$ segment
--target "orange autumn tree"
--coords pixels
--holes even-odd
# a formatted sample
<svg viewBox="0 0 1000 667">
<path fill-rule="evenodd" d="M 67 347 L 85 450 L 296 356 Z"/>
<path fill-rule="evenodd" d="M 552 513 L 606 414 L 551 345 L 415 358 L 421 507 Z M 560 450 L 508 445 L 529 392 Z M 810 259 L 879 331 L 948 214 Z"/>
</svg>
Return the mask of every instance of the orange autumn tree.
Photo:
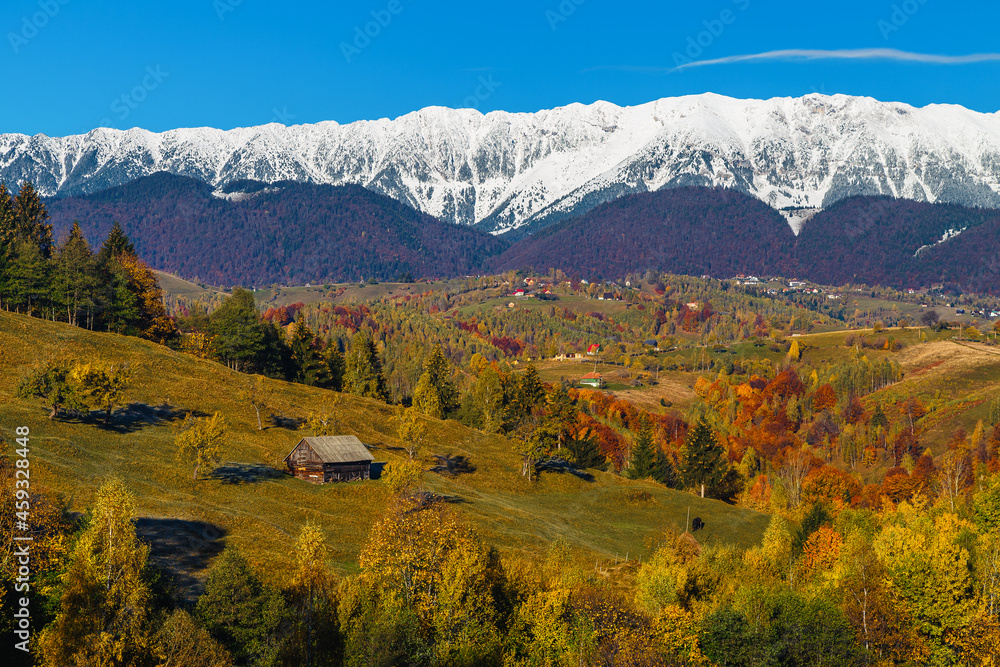
<svg viewBox="0 0 1000 667">
<path fill-rule="evenodd" d="M 117 256 L 116 261 L 123 271 L 127 284 L 128 291 L 134 295 L 133 307 L 135 312 L 135 326 L 140 337 L 163 344 L 177 336 L 178 332 L 172 320 L 168 317 L 163 302 L 162 290 L 154 273 L 140 260 L 134 255 L 125 253 Z"/>
<path fill-rule="evenodd" d="M 819 412 L 826 410 L 830 410 L 837 405 L 837 396 L 835 391 L 830 384 L 824 384 L 818 388 L 813 397 L 813 407 L 814 411 Z"/>
</svg>

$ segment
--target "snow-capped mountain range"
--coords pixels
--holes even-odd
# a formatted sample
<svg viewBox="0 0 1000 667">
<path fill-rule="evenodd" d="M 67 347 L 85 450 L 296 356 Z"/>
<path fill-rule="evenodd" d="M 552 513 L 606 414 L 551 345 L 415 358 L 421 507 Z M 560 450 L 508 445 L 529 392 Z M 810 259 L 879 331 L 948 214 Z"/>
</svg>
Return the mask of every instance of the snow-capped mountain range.
<svg viewBox="0 0 1000 667">
<path fill-rule="evenodd" d="M 659 100 L 630 108 L 599 101 L 525 114 L 430 107 L 395 119 L 288 126 L 273 124 L 225 131 L 208 128 L 177 129 L 161 133 L 96 129 L 86 134 L 64 137 L 0 134 L 0 180 L 12 185 L 30 179 L 45 196 L 93 193 L 161 170 L 197 178 L 219 188 L 243 179 L 267 182 L 290 180 L 332 184 L 356 183 L 440 218 L 498 233 L 583 212 L 621 195 L 683 185 L 718 185 L 749 193 L 785 213 L 794 229 L 801 223 L 801 209 L 821 209 L 846 196 L 883 194 L 915 200 L 1000 208 L 1000 113 L 984 114 L 953 105 L 912 106 L 844 95 L 745 100 L 707 94 Z"/>
</svg>

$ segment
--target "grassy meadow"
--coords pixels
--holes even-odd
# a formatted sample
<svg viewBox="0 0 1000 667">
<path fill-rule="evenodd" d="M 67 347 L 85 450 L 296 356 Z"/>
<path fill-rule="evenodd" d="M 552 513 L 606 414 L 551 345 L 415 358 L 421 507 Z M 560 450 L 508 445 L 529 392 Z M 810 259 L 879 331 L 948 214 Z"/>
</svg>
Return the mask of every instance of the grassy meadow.
<svg viewBox="0 0 1000 667">
<path fill-rule="evenodd" d="M 185 568 L 184 576 L 197 579 L 223 544 L 237 544 L 269 573 L 289 563 L 291 544 L 305 521 L 321 525 L 332 548 L 332 564 L 343 572 L 353 571 L 360 547 L 388 501 L 381 481 L 314 486 L 283 473 L 280 462 L 300 438 L 312 433 L 294 427 L 311 412 L 335 414 L 340 433 L 355 434 L 372 448 L 376 462 L 390 463 L 406 456 L 395 436 L 392 407 L 375 401 L 267 379 L 274 391 L 273 410 L 279 423 L 258 431 L 255 415 L 239 398 L 248 378 L 221 365 L 134 338 L 105 334 L 9 313 L 0 313 L 0 429 L 10 442 L 18 425 L 31 427 L 32 481 L 64 493 L 75 511 L 85 511 L 97 488 L 110 476 L 121 477 L 135 493 L 141 516 L 139 530 L 165 565 Z M 684 526 L 688 510 L 707 523 L 698 540 L 747 547 L 759 542 L 769 516 L 594 470 L 581 475 L 545 471 L 534 484 L 520 476 L 520 462 L 506 438 L 473 431 L 454 421 L 430 420 L 423 452 L 426 471 L 433 466 L 432 454 L 465 455 L 476 471 L 451 478 L 425 471 L 425 488 L 440 495 L 489 542 L 511 555 L 540 556 L 550 541 L 562 537 L 580 562 L 606 564 L 648 554 L 647 541 L 664 528 Z M 49 420 L 41 401 L 14 398 L 18 381 L 40 362 L 51 359 L 130 363 L 133 375 L 127 406 L 118 410 L 111 425 L 104 426 L 98 416 Z M 207 415 L 220 410 L 231 425 L 222 464 L 211 475 L 192 480 L 193 466 L 176 460 L 173 441 L 178 425 L 186 412 Z"/>
</svg>

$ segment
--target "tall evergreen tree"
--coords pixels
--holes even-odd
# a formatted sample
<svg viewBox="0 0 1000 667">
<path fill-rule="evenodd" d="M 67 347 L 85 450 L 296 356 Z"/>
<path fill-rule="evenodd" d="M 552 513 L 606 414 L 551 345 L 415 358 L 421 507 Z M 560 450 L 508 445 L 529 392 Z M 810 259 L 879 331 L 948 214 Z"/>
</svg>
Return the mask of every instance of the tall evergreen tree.
<svg viewBox="0 0 1000 667">
<path fill-rule="evenodd" d="M 203 593 L 196 603 L 196 615 L 212 636 L 230 651 L 239 665 L 271 665 L 276 663 L 281 646 L 280 628 L 287 615 L 287 609 L 279 593 L 265 584 L 247 561 L 234 547 L 228 547 L 219 557 L 209 572 Z"/>
<path fill-rule="evenodd" d="M 518 408 L 522 415 L 526 415 L 530 413 L 535 406 L 545 398 L 546 394 L 544 386 L 534 365 L 529 363 L 525 372 L 518 380 L 517 387 L 516 400 Z"/>
<path fill-rule="evenodd" d="M 350 350 L 347 356 L 344 377 L 344 390 L 349 393 L 385 401 L 388 397 L 385 378 L 375 345 L 365 332 L 359 331 L 355 335 L 351 343 Z"/>
<path fill-rule="evenodd" d="M 44 258 L 48 259 L 52 254 L 54 243 L 52 225 L 48 222 L 50 217 L 36 190 L 30 182 L 25 182 L 14 200 L 15 223 L 18 237 L 35 245 Z"/>
<path fill-rule="evenodd" d="M 705 497 L 706 486 L 711 488 L 720 484 L 724 480 L 727 470 L 725 458 L 725 453 L 719 444 L 714 433 L 703 417 L 694 429 L 690 431 L 684 449 L 680 470 L 684 483 L 687 487 L 700 488 L 700 497 Z"/>
<path fill-rule="evenodd" d="M 211 346 L 213 356 L 235 370 L 243 371 L 254 368 L 261 363 L 265 347 L 265 330 L 255 304 L 253 293 L 245 289 L 237 288 L 221 307 L 210 316 L 211 332 L 213 336 Z"/>
<path fill-rule="evenodd" d="M 655 479 L 669 488 L 675 488 L 677 485 L 677 474 L 672 463 L 666 454 L 660 447 L 655 447 L 653 470 L 652 474 Z"/>
<path fill-rule="evenodd" d="M 557 431 L 557 449 L 561 450 L 563 446 L 568 440 L 572 427 L 576 423 L 577 411 L 572 399 L 562 384 L 558 384 L 546 397 L 547 406 L 546 411 L 547 419 Z"/>
<path fill-rule="evenodd" d="M 656 460 L 654 450 L 652 427 L 647 417 L 643 416 L 640 421 L 639 429 L 633 445 L 629 466 L 626 471 L 626 476 L 632 479 L 643 479 L 654 476 Z"/>
<path fill-rule="evenodd" d="M 97 282 L 95 261 L 89 245 L 83 235 L 78 222 L 74 221 L 69 235 L 58 249 L 54 270 L 53 286 L 57 301 L 65 311 L 68 322 L 73 325 L 79 325 L 79 315 L 82 308 L 91 311 L 94 305 L 93 295 Z"/>
<path fill-rule="evenodd" d="M 441 345 L 437 345 L 424 364 L 424 371 L 414 391 L 414 406 L 424 414 L 437 418 L 443 418 L 457 407 L 457 391 L 451 379 L 451 368 L 441 349 Z"/>
<path fill-rule="evenodd" d="M 13 199 L 4 184 L 0 182 L 0 306 L 9 309 L 8 302 L 10 296 L 11 270 L 13 266 L 13 258 L 15 242 L 17 237 L 16 228 L 16 218 Z"/>
<path fill-rule="evenodd" d="M 345 358 L 335 341 L 330 341 L 323 353 L 324 362 L 326 365 L 330 381 L 329 388 L 337 391 L 341 391 L 343 387 L 343 381 L 345 370 Z"/>
<path fill-rule="evenodd" d="M 329 368 L 317 346 L 316 336 L 303 320 L 295 324 L 292 336 L 289 343 L 295 371 L 293 381 L 299 383 L 311 386 L 329 387 L 331 383 Z"/>
<path fill-rule="evenodd" d="M 111 258 L 123 255 L 136 255 L 134 245 L 125 233 L 119 222 L 115 221 L 113 224 L 108 236 L 102 245 L 99 254 L 99 261 L 106 262 Z"/>
<path fill-rule="evenodd" d="M 23 310 L 29 314 L 44 314 L 49 301 L 51 287 L 50 264 L 38 246 L 30 241 L 18 237 L 15 243 L 9 272 L 10 282 L 9 287 L 10 293 L 8 300 L 11 306 L 19 312 Z"/>
</svg>

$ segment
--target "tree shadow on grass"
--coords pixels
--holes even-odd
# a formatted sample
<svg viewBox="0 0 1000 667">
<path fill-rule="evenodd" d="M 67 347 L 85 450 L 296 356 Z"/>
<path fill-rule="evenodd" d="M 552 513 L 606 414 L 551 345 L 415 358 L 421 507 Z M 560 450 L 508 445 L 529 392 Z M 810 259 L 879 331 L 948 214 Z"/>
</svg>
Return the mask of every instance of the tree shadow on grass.
<svg viewBox="0 0 1000 667">
<path fill-rule="evenodd" d="M 571 474 L 584 481 L 591 482 L 595 480 L 594 476 L 584 470 L 576 468 L 572 463 L 560 458 L 550 458 L 537 463 L 535 467 L 536 473 L 551 472 L 562 474 L 566 473 Z"/>
<path fill-rule="evenodd" d="M 430 469 L 431 472 L 435 472 L 453 477 L 463 473 L 472 473 L 476 471 L 476 467 L 463 455 L 452 456 L 450 453 L 445 455 L 433 455 L 438 462 L 438 464 Z"/>
<path fill-rule="evenodd" d="M 263 464 L 245 463 L 235 463 L 231 462 L 216 468 L 209 474 L 209 478 L 221 481 L 226 484 L 250 484 L 285 477 L 285 472 Z"/>
<path fill-rule="evenodd" d="M 82 423 L 94 426 L 103 430 L 124 434 L 134 433 L 148 426 L 155 426 L 182 420 L 189 414 L 196 418 L 208 417 L 206 413 L 196 410 L 189 410 L 172 406 L 166 403 L 157 406 L 153 406 L 142 403 L 131 403 L 123 408 L 113 411 L 109 421 L 105 422 L 106 414 L 105 410 L 91 410 L 78 412 L 76 418 Z"/>
<path fill-rule="evenodd" d="M 282 415 L 271 415 L 270 420 L 272 426 L 290 430 L 298 430 L 307 421 L 300 417 L 290 417 Z"/>
<path fill-rule="evenodd" d="M 155 518 L 143 517 L 136 520 L 136 532 L 138 537 L 150 546 L 149 562 L 164 571 L 172 578 L 177 599 L 192 604 L 201 592 L 204 575 L 212 559 L 222 551 L 225 545 L 226 529 L 206 522 L 167 518 Z"/>
</svg>

